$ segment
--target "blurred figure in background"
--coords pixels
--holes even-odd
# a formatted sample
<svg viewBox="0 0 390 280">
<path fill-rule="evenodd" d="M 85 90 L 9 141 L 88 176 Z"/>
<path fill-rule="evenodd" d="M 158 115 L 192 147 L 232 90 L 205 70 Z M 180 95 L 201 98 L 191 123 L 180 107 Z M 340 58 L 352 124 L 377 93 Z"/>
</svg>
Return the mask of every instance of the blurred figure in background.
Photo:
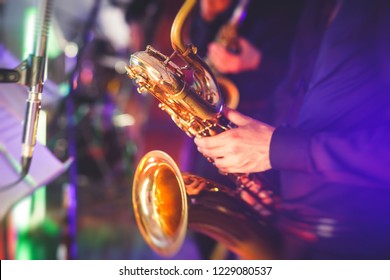
<svg viewBox="0 0 390 280">
<path fill-rule="evenodd" d="M 245 0 L 248 4 L 240 16 L 236 32 L 238 50 L 232 50 L 232 46 L 225 46 L 223 41 L 218 34 L 229 22 L 235 9 L 244 0 L 199 0 L 195 9 L 190 28 L 190 40 L 198 49 L 199 55 L 208 59 L 216 70 L 234 83 L 238 89 L 240 98 L 237 110 L 257 119 L 268 120 L 269 116 L 266 104 L 279 82 L 283 79 L 287 69 L 289 52 L 292 40 L 295 34 L 295 28 L 299 18 L 302 7 L 303 0 L 293 2 L 284 0 L 270 1 L 249 1 Z M 253 89 L 257 90 L 255 95 Z"/>
</svg>

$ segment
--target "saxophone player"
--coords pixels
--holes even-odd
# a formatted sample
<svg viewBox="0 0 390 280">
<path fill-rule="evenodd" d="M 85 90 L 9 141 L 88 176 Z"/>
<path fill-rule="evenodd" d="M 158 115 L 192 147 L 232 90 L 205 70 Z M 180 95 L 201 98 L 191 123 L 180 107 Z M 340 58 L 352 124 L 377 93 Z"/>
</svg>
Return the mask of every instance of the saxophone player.
<svg viewBox="0 0 390 280">
<path fill-rule="evenodd" d="M 214 136 L 194 139 L 199 151 L 214 160 L 216 166 L 223 172 L 261 172 L 271 169 L 280 171 L 281 187 L 281 199 L 277 214 L 277 227 L 284 237 L 281 258 L 289 259 L 390 259 L 390 224 L 388 218 L 390 214 L 390 176 L 388 170 L 390 159 L 389 141 L 390 137 L 390 82 L 390 37 L 388 32 L 390 5 L 388 1 L 341 0 L 337 1 L 322 0 L 318 1 L 308 1 L 297 35 L 297 39 L 293 48 L 289 73 L 277 92 L 282 98 L 293 101 L 292 105 L 284 108 L 285 100 L 276 104 L 282 111 L 272 126 L 230 109 L 225 110 L 226 117 L 239 127 Z"/>
</svg>

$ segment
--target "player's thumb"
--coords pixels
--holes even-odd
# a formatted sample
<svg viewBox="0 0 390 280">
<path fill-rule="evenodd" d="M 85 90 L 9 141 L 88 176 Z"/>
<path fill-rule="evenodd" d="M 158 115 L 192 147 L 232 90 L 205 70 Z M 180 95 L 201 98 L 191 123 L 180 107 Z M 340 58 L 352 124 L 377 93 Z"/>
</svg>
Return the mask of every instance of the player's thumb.
<svg viewBox="0 0 390 280">
<path fill-rule="evenodd" d="M 228 119 L 235 124 L 239 126 L 247 124 L 249 122 L 250 118 L 244 115 L 233 109 L 231 109 L 227 107 L 225 107 L 223 111 L 223 112 L 227 119 Z"/>
</svg>

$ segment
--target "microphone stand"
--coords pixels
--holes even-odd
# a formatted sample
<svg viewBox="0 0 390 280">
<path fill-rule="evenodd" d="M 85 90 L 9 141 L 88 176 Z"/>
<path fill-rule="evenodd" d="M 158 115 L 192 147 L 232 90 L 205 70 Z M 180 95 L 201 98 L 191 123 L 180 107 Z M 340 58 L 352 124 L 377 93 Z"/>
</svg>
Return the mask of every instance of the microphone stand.
<svg viewBox="0 0 390 280">
<path fill-rule="evenodd" d="M 45 80 L 47 53 L 46 54 L 50 18 L 52 5 L 52 0 L 39 0 L 38 12 L 36 20 L 36 30 L 33 53 L 15 69 L 0 69 L 0 83 L 16 83 L 29 87 L 29 92 L 25 116 L 22 139 L 21 164 L 21 176 L 17 181 L 4 187 L 4 189 L 14 186 L 22 180 L 28 174 L 36 142 L 36 138 L 38 126 L 38 120 L 41 107 L 41 102 L 44 80 Z"/>
<path fill-rule="evenodd" d="M 38 126 L 38 120 L 41 107 L 41 99 L 43 90 L 43 86 L 45 78 L 47 54 L 46 52 L 48 39 L 49 26 L 52 6 L 52 0 L 39 0 L 37 16 L 35 22 L 36 24 L 33 53 L 18 66 L 14 69 L 0 69 L 0 83 L 16 83 L 29 87 L 29 92 L 25 116 L 22 139 L 21 166 L 20 176 L 16 181 L 4 186 L 0 186 L 0 192 L 5 191 L 15 186 L 25 178 L 28 174 L 36 142 L 36 138 Z M 6 219 L 4 219 L 0 227 L 2 241 L 4 244 L 4 257 L 8 260 L 7 240 Z"/>
</svg>

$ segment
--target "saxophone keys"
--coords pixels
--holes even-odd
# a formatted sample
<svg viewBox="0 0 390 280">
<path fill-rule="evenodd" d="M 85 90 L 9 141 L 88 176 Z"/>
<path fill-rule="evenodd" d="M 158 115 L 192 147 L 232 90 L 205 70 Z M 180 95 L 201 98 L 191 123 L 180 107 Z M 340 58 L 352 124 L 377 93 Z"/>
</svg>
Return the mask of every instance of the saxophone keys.
<svg viewBox="0 0 390 280">
<path fill-rule="evenodd" d="M 125 66 L 126 72 L 128 76 L 132 79 L 136 78 L 134 71 L 132 70 L 130 66 Z"/>
<path fill-rule="evenodd" d="M 140 94 L 142 94 L 147 91 L 145 87 L 143 86 L 141 86 L 137 88 L 137 92 Z"/>
</svg>

